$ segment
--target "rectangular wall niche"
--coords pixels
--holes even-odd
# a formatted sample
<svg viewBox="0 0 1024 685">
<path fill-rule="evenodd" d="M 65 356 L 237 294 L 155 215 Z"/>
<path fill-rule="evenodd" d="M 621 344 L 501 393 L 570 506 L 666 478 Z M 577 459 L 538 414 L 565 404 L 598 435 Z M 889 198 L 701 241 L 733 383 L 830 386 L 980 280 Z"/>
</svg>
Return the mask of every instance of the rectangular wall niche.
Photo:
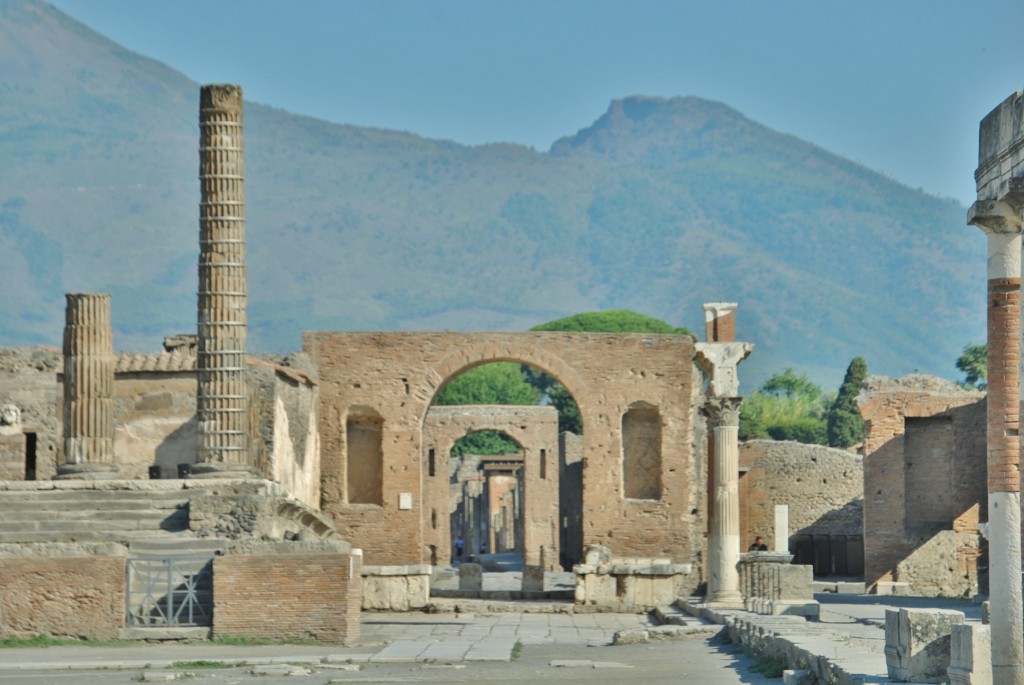
<svg viewBox="0 0 1024 685">
<path fill-rule="evenodd" d="M 952 418 L 948 416 L 909 418 L 905 419 L 904 447 L 905 505 L 907 533 L 926 533 L 951 528 L 956 515 L 953 497 L 952 464 L 954 449 L 954 435 Z"/>
<path fill-rule="evenodd" d="M 623 416 L 622 424 L 623 460 L 622 459 L 624 497 L 631 499 L 659 500 L 662 494 L 661 423 L 660 414 L 657 408 L 644 404 L 633 405 Z"/>
<path fill-rule="evenodd" d="M 359 413 L 350 413 L 346 423 L 346 444 L 347 450 L 346 470 L 347 496 L 349 504 L 373 504 L 383 506 L 383 452 L 382 448 L 383 430 L 383 420 L 377 413 L 370 410 Z"/>
</svg>

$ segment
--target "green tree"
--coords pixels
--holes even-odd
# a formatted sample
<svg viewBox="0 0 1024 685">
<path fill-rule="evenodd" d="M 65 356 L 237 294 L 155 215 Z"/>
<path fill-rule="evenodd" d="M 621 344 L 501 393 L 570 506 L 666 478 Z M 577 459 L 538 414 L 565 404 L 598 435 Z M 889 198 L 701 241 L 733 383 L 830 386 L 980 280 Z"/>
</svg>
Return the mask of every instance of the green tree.
<svg viewBox="0 0 1024 685">
<path fill-rule="evenodd" d="M 441 389 L 435 398 L 434 405 L 464 405 L 487 404 L 512 405 L 533 405 L 540 401 L 542 394 L 535 386 L 529 383 L 520 365 L 513 362 L 496 362 L 475 367 L 455 377 Z M 472 433 L 462 438 L 453 446 L 452 456 L 460 456 L 466 454 L 508 454 L 520 451 L 520 446 L 510 438 L 497 431 L 487 430 Z"/>
<path fill-rule="evenodd" d="M 789 440 L 817 444 L 825 444 L 827 440 L 826 412 L 831 402 L 829 397 L 804 374 L 798 374 L 792 369 L 787 369 L 783 372 L 773 375 L 745 400 L 741 408 L 739 434 L 740 440 L 745 440 L 770 437 L 779 440 Z"/>
<path fill-rule="evenodd" d="M 453 446 L 451 452 L 451 457 L 460 457 L 468 454 L 477 455 L 499 455 L 516 453 L 521 451 L 521 446 L 513 440 L 501 432 L 492 430 L 484 430 L 471 433 L 459 439 Z"/>
<path fill-rule="evenodd" d="M 965 374 L 965 379 L 959 383 L 964 388 L 983 389 L 987 388 L 987 346 L 983 344 L 976 344 L 970 343 L 965 346 L 961 355 L 956 361 L 955 365 L 958 370 Z"/>
<path fill-rule="evenodd" d="M 519 364 L 512 362 L 497 362 L 474 367 L 454 378 L 443 387 L 434 400 L 434 405 L 465 405 L 480 404 L 525 405 L 537 404 L 541 398 L 541 392 L 528 381 Z"/>
<path fill-rule="evenodd" d="M 833 447 L 845 448 L 863 441 L 864 435 L 864 423 L 856 403 L 856 398 L 867 375 L 867 366 L 865 360 L 858 356 L 851 361 L 835 401 L 828 412 L 827 423 L 828 444 Z"/>
<path fill-rule="evenodd" d="M 580 313 L 535 326 L 530 331 L 649 333 L 693 335 L 689 330 L 683 327 L 674 327 L 664 321 L 628 310 L 606 310 L 602 311 Z M 581 434 L 583 429 L 581 414 L 573 397 L 563 385 L 546 373 L 526 370 L 531 383 L 546 395 L 559 414 L 559 431 L 565 431 Z"/>
<path fill-rule="evenodd" d="M 529 330 L 534 331 L 590 332 L 653 333 L 693 335 L 690 331 L 683 327 L 674 327 L 664 321 L 628 310 L 605 310 L 601 311 L 580 313 L 538 325 Z"/>
</svg>

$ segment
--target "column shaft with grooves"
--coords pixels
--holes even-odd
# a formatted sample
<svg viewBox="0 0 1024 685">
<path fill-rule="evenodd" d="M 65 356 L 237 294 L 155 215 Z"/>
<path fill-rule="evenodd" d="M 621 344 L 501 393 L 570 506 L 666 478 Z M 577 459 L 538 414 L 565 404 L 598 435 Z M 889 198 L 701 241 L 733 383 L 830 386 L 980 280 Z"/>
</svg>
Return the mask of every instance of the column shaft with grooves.
<svg viewBox="0 0 1024 685">
<path fill-rule="evenodd" d="M 111 299 L 109 294 L 83 293 L 68 293 L 66 297 L 66 319 L 63 342 L 64 368 L 63 422 L 64 434 L 64 464 L 58 468 L 58 478 L 75 478 L 98 477 L 115 472 L 113 443 L 114 429 L 114 407 L 113 392 L 115 359 L 113 351 L 111 320 Z"/>
<path fill-rule="evenodd" d="M 246 303 L 244 157 L 242 89 L 235 85 L 209 85 L 202 87 L 200 101 L 200 180 L 201 184 L 198 322 L 197 472 L 202 473 L 204 466 L 217 470 L 219 465 L 243 465 L 247 462 L 248 409 L 245 377 L 247 324 Z"/>
</svg>

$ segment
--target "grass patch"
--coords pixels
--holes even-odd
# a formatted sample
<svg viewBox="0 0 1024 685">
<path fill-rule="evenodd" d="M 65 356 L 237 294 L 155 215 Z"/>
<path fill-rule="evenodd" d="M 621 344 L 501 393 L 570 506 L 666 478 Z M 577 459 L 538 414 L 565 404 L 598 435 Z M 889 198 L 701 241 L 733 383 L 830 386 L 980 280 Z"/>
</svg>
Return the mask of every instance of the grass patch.
<svg viewBox="0 0 1024 685">
<path fill-rule="evenodd" d="M 785 659 L 778 657 L 759 657 L 757 662 L 749 669 L 755 673 L 759 673 L 769 678 L 781 678 L 787 666 Z"/>
<path fill-rule="evenodd" d="M 135 641 L 121 640 L 105 640 L 90 638 L 72 638 L 56 637 L 43 635 L 26 638 L 11 637 L 0 640 L 0 648 L 16 648 L 33 647 L 40 648 L 62 646 L 79 646 L 112 647 L 134 646 L 139 644 Z"/>
<path fill-rule="evenodd" d="M 229 646 L 253 646 L 276 645 L 286 644 L 291 645 L 323 645 L 326 643 L 309 638 L 290 638 L 282 639 L 262 638 L 238 636 L 218 636 L 210 640 L 210 643 L 215 644 Z"/>
<path fill-rule="evenodd" d="M 521 642 L 517 640 L 513 646 L 511 653 L 511 660 L 517 659 L 520 655 L 523 649 L 523 646 Z"/>
<path fill-rule="evenodd" d="M 200 660 L 196 660 L 192 661 L 180 661 L 171 663 L 171 667 L 177 669 L 212 669 L 231 668 L 231 666 L 220 661 Z"/>
</svg>

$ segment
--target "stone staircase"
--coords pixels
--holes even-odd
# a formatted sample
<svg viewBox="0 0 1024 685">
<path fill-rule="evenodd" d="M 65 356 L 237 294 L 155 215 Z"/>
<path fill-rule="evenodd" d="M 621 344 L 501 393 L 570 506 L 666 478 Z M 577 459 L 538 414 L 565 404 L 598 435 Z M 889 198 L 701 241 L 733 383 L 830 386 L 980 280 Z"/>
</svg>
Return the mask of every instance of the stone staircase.
<svg viewBox="0 0 1024 685">
<path fill-rule="evenodd" d="M 0 543 L 50 543 L 113 542 L 128 545 L 131 541 L 157 537 L 188 539 L 188 506 L 190 491 L 182 489 L 115 489 L 56 488 L 52 489 L 0 489 Z"/>
</svg>

